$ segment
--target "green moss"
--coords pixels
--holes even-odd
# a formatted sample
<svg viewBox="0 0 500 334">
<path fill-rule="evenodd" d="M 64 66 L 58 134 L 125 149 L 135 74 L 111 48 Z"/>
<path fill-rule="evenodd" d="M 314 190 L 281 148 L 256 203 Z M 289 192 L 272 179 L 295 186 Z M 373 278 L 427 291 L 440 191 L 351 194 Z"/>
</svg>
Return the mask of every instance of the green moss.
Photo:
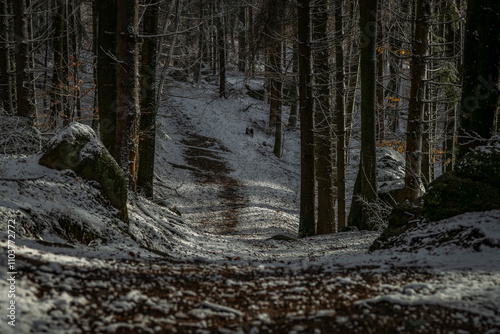
<svg viewBox="0 0 500 334">
<path fill-rule="evenodd" d="M 500 209 L 500 189 L 489 183 L 457 176 L 455 173 L 447 173 L 434 181 L 428 192 L 424 196 L 424 217 L 432 221 L 436 221 L 469 212 L 486 211 L 496 209 Z"/>
<path fill-rule="evenodd" d="M 497 187 L 500 187 L 500 149 L 498 148 L 492 147 L 488 153 L 482 150 L 475 150 L 465 155 L 457 165 L 456 172 L 458 176 L 475 180 L 484 181 Z"/>
<path fill-rule="evenodd" d="M 40 164 L 50 168 L 59 169 L 71 169 L 82 178 L 95 181 L 101 185 L 103 193 L 113 207 L 118 210 L 118 218 L 125 222 L 128 222 L 127 204 L 127 184 L 123 172 L 104 146 L 97 141 L 95 133 L 88 127 L 84 125 L 76 123 L 72 123 L 62 131 L 57 140 L 51 141 L 44 151 L 39 160 Z"/>
</svg>

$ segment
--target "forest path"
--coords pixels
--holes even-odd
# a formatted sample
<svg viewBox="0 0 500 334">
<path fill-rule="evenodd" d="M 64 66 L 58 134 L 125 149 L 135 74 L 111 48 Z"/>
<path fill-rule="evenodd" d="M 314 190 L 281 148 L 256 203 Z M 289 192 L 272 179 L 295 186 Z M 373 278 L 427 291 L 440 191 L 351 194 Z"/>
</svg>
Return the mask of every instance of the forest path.
<svg viewBox="0 0 500 334">
<path fill-rule="evenodd" d="M 205 231 L 217 234 L 231 235 L 237 233 L 236 227 L 240 222 L 241 210 L 247 207 L 248 201 L 242 190 L 245 184 L 229 175 L 233 170 L 224 155 L 232 152 L 219 140 L 199 134 L 191 123 L 189 118 L 182 114 L 182 110 L 174 108 L 171 116 L 177 133 L 181 135 L 180 143 L 183 150 L 183 158 L 190 168 L 187 168 L 194 177 L 195 182 L 202 192 L 208 192 L 208 196 L 212 200 L 208 203 L 199 203 L 196 209 L 207 213 L 206 218 L 198 222 Z"/>
</svg>

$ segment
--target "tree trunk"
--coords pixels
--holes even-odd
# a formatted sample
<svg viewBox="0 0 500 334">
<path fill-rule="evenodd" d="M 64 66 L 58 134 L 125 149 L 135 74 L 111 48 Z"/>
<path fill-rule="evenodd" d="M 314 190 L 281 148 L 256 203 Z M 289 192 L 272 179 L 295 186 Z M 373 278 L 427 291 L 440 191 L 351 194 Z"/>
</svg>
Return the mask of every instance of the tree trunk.
<svg viewBox="0 0 500 334">
<path fill-rule="evenodd" d="M 337 182 L 338 196 L 337 205 L 338 209 L 337 220 L 337 225 L 338 231 L 346 226 L 346 154 L 345 131 L 345 124 L 344 97 L 345 93 L 344 84 L 344 59 L 343 42 L 344 38 L 343 33 L 342 0 L 337 0 L 334 2 L 335 10 L 335 51 L 336 67 L 335 88 L 336 92 L 335 109 L 335 117 L 337 145 Z"/>
<path fill-rule="evenodd" d="M 220 16 L 217 20 L 217 43 L 219 55 L 219 97 L 222 98 L 222 97 L 227 98 L 226 85 L 226 37 L 225 16 L 223 10 L 222 1 L 220 1 L 218 5 L 219 14 Z"/>
<path fill-rule="evenodd" d="M 271 58 L 272 75 L 271 76 L 271 116 L 273 116 L 271 120 L 274 124 L 275 130 L 275 135 L 274 154 L 277 158 L 281 157 L 282 143 L 282 90 L 281 67 L 281 41 L 275 41 L 275 50 L 271 52 L 270 58 Z"/>
<path fill-rule="evenodd" d="M 204 9 L 203 0 L 199 0 L 198 4 L 199 18 L 199 23 L 198 30 L 199 28 L 198 39 L 198 46 L 197 65 L 195 69 L 194 77 L 196 83 L 200 83 L 202 69 L 204 62 L 206 59 L 206 53 L 204 52 L 205 46 L 205 36 L 206 32 L 205 29 L 205 25 L 203 22 L 205 18 L 204 15 Z"/>
<path fill-rule="evenodd" d="M 138 0 L 117 0 L 117 59 L 119 63 L 117 67 L 117 92 L 116 125 L 115 159 L 128 177 L 129 179 L 130 188 L 134 191 L 136 190 L 136 174 L 138 147 L 139 104 L 138 57 L 138 45 L 136 36 L 138 27 Z"/>
<path fill-rule="evenodd" d="M 242 5 L 239 12 L 239 17 L 238 36 L 238 68 L 241 73 L 246 73 L 247 57 L 247 45 L 246 40 L 247 28 L 246 23 L 247 25 L 246 15 L 247 7 L 246 5 Z"/>
<path fill-rule="evenodd" d="M 140 124 L 139 159 L 137 182 L 138 191 L 143 193 L 146 198 L 152 199 L 154 196 L 153 188 L 155 149 L 156 115 L 156 69 L 157 45 L 156 38 L 152 37 L 146 37 L 142 45 L 141 80 L 141 97 Z M 150 0 L 143 16 L 143 29 L 144 35 L 155 35 L 157 32 L 159 7 L 154 0 Z"/>
<path fill-rule="evenodd" d="M 428 35 L 430 8 L 430 0 L 417 0 L 416 19 L 414 38 L 414 45 L 412 54 L 411 69 L 411 83 L 406 142 L 405 190 L 406 194 L 406 199 L 412 200 L 423 194 L 421 190 L 423 185 L 421 176 L 422 172 L 422 143 L 423 131 L 424 109 L 423 101 L 424 95 L 424 80 L 426 68 L 426 56 L 428 44 Z"/>
<path fill-rule="evenodd" d="M 73 104 L 71 113 L 76 120 L 81 120 L 82 116 L 81 111 L 81 105 L 80 90 L 77 88 L 80 88 L 80 63 L 79 58 L 81 42 L 81 33 L 80 29 L 81 17 L 81 7 L 77 0 L 72 0 L 70 4 L 70 10 L 72 14 L 72 23 L 71 21 L 72 29 L 71 39 L 72 57 L 72 62 L 71 62 L 73 70 L 73 84 L 75 89 L 73 89 Z"/>
<path fill-rule="evenodd" d="M 498 88 L 500 63 L 500 24 L 500 2 L 496 0 L 469 0 L 467 7 L 467 17 L 465 31 L 462 95 L 459 113 L 460 123 L 457 158 L 461 158 L 469 151 L 481 144 L 481 139 L 487 139 L 492 136 L 494 129 L 494 116 L 497 110 L 500 93 Z"/>
<path fill-rule="evenodd" d="M 300 201 L 299 228 L 299 237 L 303 237 L 310 236 L 315 234 L 315 179 L 314 156 L 314 123 L 311 68 L 310 4 L 310 0 L 299 0 L 297 9 L 298 19 L 299 68 L 299 101 L 301 149 L 301 178 Z"/>
<path fill-rule="evenodd" d="M 95 5 L 98 16 L 98 43 L 97 48 L 98 52 L 97 57 L 97 85 L 98 99 L 99 125 L 101 141 L 113 157 L 115 157 L 116 124 L 117 80 L 117 71 L 115 59 L 116 55 L 116 35 L 117 23 L 116 18 L 117 4 L 117 0 L 110 0 L 106 1 L 96 1 Z"/>
<path fill-rule="evenodd" d="M 63 53 L 64 25 L 64 8 L 63 3 L 54 0 L 55 15 L 53 19 L 53 28 L 55 37 L 54 42 L 53 67 L 52 78 L 51 105 L 51 124 L 54 129 L 57 128 L 60 115 L 63 115 L 63 108 L 65 104 L 65 97 L 63 93 L 64 77 L 63 71 L 64 63 Z"/>
<path fill-rule="evenodd" d="M 384 96 L 384 80 L 383 76 L 384 68 L 384 47 L 383 24 L 382 20 L 378 20 L 377 24 L 376 59 L 377 74 L 376 95 L 376 138 L 378 143 L 385 139 L 385 119 Z"/>
<path fill-rule="evenodd" d="M 16 87 L 17 115 L 28 119 L 30 123 L 35 124 L 36 118 L 35 94 L 31 78 L 29 46 L 28 21 L 28 15 L 25 1 L 17 0 L 13 2 L 14 24 L 14 33 L 16 37 L 15 43 L 16 47 L 15 57 L 16 67 Z"/>
<path fill-rule="evenodd" d="M 361 82 L 361 160 L 360 164 L 361 178 L 361 196 L 369 203 L 375 202 L 377 198 L 377 192 L 376 171 L 377 167 L 376 154 L 376 147 L 375 143 L 376 139 L 375 123 L 376 107 L 376 52 L 377 20 L 377 1 L 367 0 L 360 0 L 360 17 L 361 41 L 361 58 L 360 62 Z M 374 229 L 369 220 L 371 212 L 363 205 L 362 214 L 362 218 L 358 226 L 361 229 Z"/>
<path fill-rule="evenodd" d="M 9 13 L 7 0 L 0 0 L 0 15 L 1 39 L 4 39 L 0 43 L 0 75 L 1 79 L 0 84 L 0 99 L 3 107 L 7 114 L 11 115 L 14 113 L 13 98 L 13 85 L 11 73 L 10 51 L 9 30 Z"/>
<path fill-rule="evenodd" d="M 97 63 L 97 58 L 99 46 L 98 33 L 99 28 L 98 27 L 98 14 L 96 8 L 96 3 L 92 1 L 92 11 L 93 37 L 92 41 L 93 43 L 92 47 L 93 51 L 93 62 L 94 66 L 93 77 L 93 82 L 95 88 L 98 82 L 98 72 L 95 66 Z M 93 93 L 94 101 L 94 106 L 91 125 L 93 130 L 97 133 L 99 133 L 99 119 L 97 111 L 98 111 L 98 94 L 95 89 Z"/>
<path fill-rule="evenodd" d="M 62 54 L 61 71 L 62 75 L 60 78 L 61 89 L 61 93 L 59 97 L 62 101 L 62 105 L 63 125 L 68 125 L 73 119 L 71 112 L 70 104 L 70 100 L 69 73 L 70 59 L 69 54 L 69 31 L 68 26 L 69 22 L 68 9 L 68 1 L 63 1 L 60 6 L 61 10 L 62 31 L 62 35 L 60 36 L 62 45 Z"/>
<path fill-rule="evenodd" d="M 312 12 L 313 22 L 313 37 L 315 48 L 313 55 L 313 66 L 315 81 L 315 88 L 314 86 L 316 100 L 315 121 L 315 138 L 316 178 L 318 186 L 318 211 L 317 234 L 326 234 L 335 232 L 335 216 L 334 207 L 335 203 L 334 184 L 334 172 L 333 168 L 335 164 L 334 144 L 332 133 L 332 128 L 333 120 L 331 106 L 330 81 L 329 51 L 327 27 L 328 25 L 328 6 L 326 0 L 317 0 Z"/>
<path fill-rule="evenodd" d="M 288 126 L 290 130 L 295 130 L 297 126 L 298 110 L 298 86 L 295 77 L 299 72 L 298 67 L 298 48 L 296 44 L 294 44 L 294 51 L 292 62 L 292 72 L 293 76 L 291 85 L 292 85 L 291 89 L 290 100 L 291 100 L 290 107 L 290 112 L 288 122 Z"/>
</svg>

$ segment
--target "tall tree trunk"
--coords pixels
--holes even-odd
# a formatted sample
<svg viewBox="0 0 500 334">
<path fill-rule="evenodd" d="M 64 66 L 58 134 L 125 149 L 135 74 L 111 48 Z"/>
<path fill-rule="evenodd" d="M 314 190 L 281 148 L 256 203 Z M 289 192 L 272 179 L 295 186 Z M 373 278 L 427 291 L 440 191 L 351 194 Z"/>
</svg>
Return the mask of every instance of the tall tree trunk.
<svg viewBox="0 0 500 334">
<path fill-rule="evenodd" d="M 247 30 L 247 21 L 246 17 L 247 5 L 242 5 L 239 10 L 239 16 L 238 37 L 238 68 L 241 73 L 246 73 L 247 57 L 247 44 L 246 40 Z"/>
<path fill-rule="evenodd" d="M 227 98 L 226 85 L 226 37 L 225 16 L 223 7 L 222 0 L 219 0 L 218 5 L 218 9 L 220 17 L 217 20 L 217 43 L 219 55 L 218 54 L 219 66 L 219 97 Z"/>
<path fill-rule="evenodd" d="M 314 86 L 316 100 L 315 121 L 315 131 L 316 135 L 315 139 L 316 177 L 318 188 L 318 195 L 317 234 L 326 234 L 335 232 L 335 216 L 334 207 L 335 203 L 334 184 L 335 184 L 333 168 L 335 164 L 334 144 L 332 133 L 332 128 L 333 120 L 331 106 L 330 81 L 329 50 L 329 40 L 327 31 L 328 21 L 328 2 L 325 0 L 316 0 L 314 8 L 312 12 L 313 24 L 313 42 L 315 45 L 313 56 L 313 68 L 315 80 L 315 88 Z"/>
<path fill-rule="evenodd" d="M 494 117 L 498 104 L 500 93 L 499 86 L 500 52 L 500 24 L 500 2 L 496 0 L 469 0 L 467 7 L 467 17 L 465 31 L 462 95 L 459 113 L 460 119 L 460 125 L 458 143 L 458 153 L 457 158 L 461 158 L 469 151 L 481 144 L 481 139 L 487 139 L 492 136 L 494 129 Z"/>
<path fill-rule="evenodd" d="M 81 35 L 80 27 L 81 17 L 81 8 L 80 3 L 76 2 L 79 0 L 72 0 L 70 3 L 70 10 L 72 14 L 71 26 L 72 26 L 71 40 L 72 56 L 72 62 L 73 75 L 72 73 L 74 87 L 73 92 L 73 104 L 71 113 L 76 120 L 80 120 L 82 116 L 81 111 L 81 101 L 79 88 L 80 84 L 80 63 L 79 59 L 80 55 Z"/>
<path fill-rule="evenodd" d="M 94 87 L 96 87 L 98 82 L 98 72 L 96 66 L 97 64 L 99 44 L 98 35 L 98 14 L 96 8 L 96 3 L 92 1 L 92 15 L 93 33 L 93 37 L 92 41 L 93 43 L 92 47 L 93 51 L 93 69 L 94 67 L 93 76 L 93 81 Z M 94 89 L 93 95 L 94 99 L 94 106 L 91 125 L 93 130 L 98 134 L 99 128 L 99 119 L 97 111 L 98 109 L 98 92 Z"/>
<path fill-rule="evenodd" d="M 290 93 L 291 91 L 290 98 L 291 102 L 290 103 L 290 112 L 288 122 L 288 126 L 290 130 L 295 130 L 297 126 L 298 110 L 298 87 L 297 82 L 295 76 L 299 73 L 298 66 L 298 46 L 294 43 L 293 49 L 292 70 L 293 77 L 292 79 Z"/>
<path fill-rule="evenodd" d="M 344 57 L 343 42 L 344 38 L 343 33 L 343 20 L 342 11 L 343 5 L 342 0 L 335 0 L 334 4 L 335 8 L 335 53 L 336 67 L 335 88 L 336 92 L 335 109 L 335 117 L 337 145 L 337 182 L 338 196 L 337 205 L 338 209 L 337 220 L 337 226 L 339 230 L 346 226 L 346 153 L 345 130 L 345 122 L 344 97 L 345 93 L 344 84 Z"/>
<path fill-rule="evenodd" d="M 62 77 L 60 77 L 61 85 L 61 94 L 59 98 L 63 101 L 62 106 L 63 121 L 63 125 L 67 125 L 73 120 L 73 116 L 71 113 L 70 100 L 69 73 L 70 60 L 69 53 L 69 28 L 68 1 L 62 1 L 60 7 L 62 8 L 61 19 L 63 23 L 62 26 L 62 34 L 61 38 L 62 48 L 62 62 L 61 67 Z"/>
<path fill-rule="evenodd" d="M 28 16 L 26 2 L 22 0 L 13 1 L 14 25 L 14 33 L 16 37 L 15 43 L 16 49 L 15 55 L 16 69 L 16 87 L 17 115 L 28 119 L 30 123 L 35 124 L 36 118 L 35 93 L 33 87 L 31 76 L 29 46 L 28 21 Z"/>
<path fill-rule="evenodd" d="M 359 34 L 349 34 L 351 35 L 349 43 L 349 55 L 347 60 L 346 69 L 347 73 L 346 80 L 346 93 L 345 99 L 346 103 L 345 112 L 345 138 L 346 148 L 350 147 L 351 134 L 353 125 L 353 116 L 359 104 L 355 101 L 359 90 L 360 74 L 359 68 L 360 62 L 359 45 L 360 39 L 356 37 Z M 347 7 L 350 13 L 344 16 L 347 20 L 347 26 L 349 30 L 360 26 L 354 23 L 356 17 L 355 13 L 359 11 L 358 1 L 351 1 Z M 349 157 L 348 150 L 346 150 L 346 164 L 348 163 Z"/>
<path fill-rule="evenodd" d="M 377 171 L 376 150 L 375 140 L 376 140 L 375 124 L 376 106 L 376 47 L 377 25 L 377 0 L 360 0 L 360 17 L 361 41 L 361 58 L 360 62 L 361 82 L 361 160 L 360 164 L 361 186 L 361 195 L 369 204 L 377 200 L 377 186 L 376 175 Z M 369 221 L 370 215 L 370 211 L 363 205 L 362 214 L 362 218 L 358 227 L 362 229 L 372 229 L 373 227 Z"/>
<path fill-rule="evenodd" d="M 117 23 L 116 18 L 117 4 L 117 0 L 108 0 L 106 1 L 96 1 L 95 8 L 98 15 L 98 28 L 97 33 L 98 37 L 97 54 L 97 79 L 98 101 L 99 123 L 100 134 L 101 140 L 111 155 L 115 157 L 116 123 L 117 82 L 116 65 L 116 35 Z"/>
<path fill-rule="evenodd" d="M 138 0 L 117 0 L 117 59 L 119 63 L 117 67 L 117 96 L 116 119 L 115 159 L 128 176 L 130 187 L 134 192 L 136 189 L 136 173 L 138 149 L 139 97 L 139 85 L 138 74 L 139 70 L 138 61 L 138 45 L 136 36 L 138 27 Z"/>
<path fill-rule="evenodd" d="M 51 126 L 57 129 L 59 117 L 63 114 L 63 107 L 65 104 L 65 97 L 63 93 L 64 77 L 63 71 L 64 63 L 63 53 L 64 25 L 64 3 L 54 0 L 54 4 L 55 14 L 52 22 L 55 37 L 54 40 L 53 68 L 52 77 L 51 104 Z"/>
<path fill-rule="evenodd" d="M 299 0 L 297 9 L 298 19 L 299 68 L 299 102 L 301 149 L 301 178 L 300 201 L 299 228 L 299 237 L 303 237 L 310 236 L 315 234 L 315 179 L 314 156 L 314 122 L 311 69 L 311 55 L 310 0 Z"/>
<path fill-rule="evenodd" d="M 248 62 L 247 67 L 247 72 L 246 76 L 251 77 L 254 75 L 255 63 L 256 50 L 254 38 L 255 38 L 254 17 L 253 6 L 248 6 L 248 20 L 249 24 L 247 25 L 249 28 L 249 32 L 247 35 L 247 40 L 249 53 L 247 61 Z"/>
<path fill-rule="evenodd" d="M 423 101 L 424 95 L 424 80 L 426 68 L 426 56 L 428 45 L 428 35 L 430 8 L 430 0 L 417 0 L 416 19 L 411 66 L 411 82 L 406 144 L 405 188 L 406 198 L 412 200 L 418 197 L 422 194 L 422 187 L 423 185 L 421 176 L 422 170 L 422 141 L 423 131 L 424 109 Z"/>
<path fill-rule="evenodd" d="M 203 22 L 205 18 L 204 15 L 204 5 L 203 0 L 199 0 L 198 4 L 199 18 L 199 23 L 198 30 L 199 28 L 198 39 L 198 46 L 197 65 L 195 71 L 194 77 L 196 83 L 199 83 L 204 62 L 206 61 L 205 44 L 205 33 L 206 35 L 205 26 L 206 26 Z"/>
<path fill-rule="evenodd" d="M 275 115 L 273 120 L 275 129 L 275 135 L 274 154 L 277 158 L 281 157 L 282 143 L 282 89 L 281 66 L 281 41 L 275 41 L 275 47 L 274 51 L 272 51 L 270 56 L 271 60 L 272 71 L 271 82 L 271 115 Z"/>
<path fill-rule="evenodd" d="M 377 20 L 377 30 L 376 53 L 377 83 L 376 86 L 376 138 L 378 142 L 379 142 L 385 139 L 385 119 L 384 96 L 384 47 L 383 24 L 382 20 Z M 380 7 L 379 12 L 380 14 Z"/>
<path fill-rule="evenodd" d="M 14 114 L 13 97 L 13 85 L 11 73 L 10 51 L 9 30 L 9 13 L 7 0 L 0 0 L 0 22 L 1 38 L 4 41 L 0 41 L 0 74 L 1 79 L 0 84 L 0 96 L 1 104 L 6 112 L 10 115 Z"/>
<path fill-rule="evenodd" d="M 141 81 L 141 99 L 140 130 L 139 153 L 139 163 L 137 181 L 137 185 L 138 191 L 143 193 L 146 198 L 152 199 L 154 195 L 153 190 L 155 151 L 156 113 L 156 67 L 157 45 L 156 38 L 147 36 L 142 44 Z M 149 0 L 143 18 L 143 29 L 144 35 L 155 35 L 157 32 L 159 7 L 155 0 Z"/>
</svg>

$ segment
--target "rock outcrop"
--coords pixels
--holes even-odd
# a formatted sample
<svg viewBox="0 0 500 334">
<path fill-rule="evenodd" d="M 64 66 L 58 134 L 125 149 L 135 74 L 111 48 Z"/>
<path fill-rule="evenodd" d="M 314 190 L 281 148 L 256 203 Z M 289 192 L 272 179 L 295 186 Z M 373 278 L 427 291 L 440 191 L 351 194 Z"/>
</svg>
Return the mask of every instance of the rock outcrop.
<svg viewBox="0 0 500 334">
<path fill-rule="evenodd" d="M 496 142 L 488 145 L 479 147 L 465 155 L 461 160 L 457 162 L 455 170 L 447 173 L 434 180 L 429 186 L 429 190 L 420 198 L 410 203 L 403 203 L 393 208 L 389 218 L 388 227 L 374 244 L 371 249 L 386 248 L 390 247 L 389 239 L 402 233 L 415 226 L 415 222 L 427 221 L 435 222 L 470 212 L 480 212 L 500 209 L 500 143 Z"/>
<path fill-rule="evenodd" d="M 100 184 L 103 193 L 113 207 L 118 210 L 118 218 L 125 222 L 128 222 L 127 206 L 127 184 L 123 173 L 116 162 L 97 137 L 94 131 L 88 126 L 74 122 L 63 129 L 61 133 L 52 138 L 44 148 L 41 156 L 39 160 L 40 164 L 47 167 L 60 170 L 65 169 L 71 169 L 79 176 L 85 179 L 95 181 Z"/>
</svg>

